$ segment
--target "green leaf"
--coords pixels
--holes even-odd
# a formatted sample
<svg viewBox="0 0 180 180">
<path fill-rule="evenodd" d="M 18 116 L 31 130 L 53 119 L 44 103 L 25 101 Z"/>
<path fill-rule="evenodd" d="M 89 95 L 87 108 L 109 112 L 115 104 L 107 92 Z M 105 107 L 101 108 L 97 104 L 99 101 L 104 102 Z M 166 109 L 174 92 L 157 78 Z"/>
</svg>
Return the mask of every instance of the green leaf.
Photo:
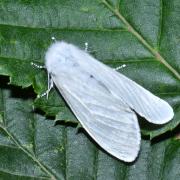
<svg viewBox="0 0 180 180">
<path fill-rule="evenodd" d="M 180 141 L 174 138 L 170 138 L 166 140 L 152 144 L 146 140 L 142 140 L 141 149 L 138 159 L 133 163 L 124 163 L 112 157 L 103 150 L 83 131 L 78 133 L 76 128 L 59 125 L 54 126 L 54 122 L 49 119 L 45 119 L 41 114 L 34 113 L 31 96 L 27 90 L 11 89 L 5 87 L 0 90 L 0 111 L 3 112 L 2 121 L 0 124 L 0 179 L 4 180 L 9 179 L 17 180 L 22 179 L 65 179 L 72 180 L 87 179 L 91 180 L 95 179 L 102 180 L 109 180 L 130 179 L 134 180 L 139 179 L 177 179 L 180 175 L 180 168 L 179 164 L 180 160 Z"/>
<path fill-rule="evenodd" d="M 71 1 L 63 1 L 60 3 L 43 2 L 39 3 L 24 1 L 13 2 L 1 1 L 1 16 L 0 20 L 1 24 L 0 35 L 1 46 L 0 69 L 0 74 L 10 76 L 10 83 L 24 87 L 33 86 L 36 93 L 41 93 L 46 90 L 46 76 L 45 72 L 41 72 L 30 65 L 32 61 L 43 64 L 44 55 L 46 50 L 50 43 L 51 36 L 56 36 L 57 39 L 62 39 L 75 44 L 81 47 L 87 41 L 95 52 L 96 58 L 113 67 L 117 67 L 123 63 L 127 64 L 127 68 L 120 71 L 156 94 L 169 102 L 174 108 L 176 114 L 174 120 L 165 126 L 160 127 L 150 131 L 144 128 L 142 132 L 153 137 L 165 132 L 173 129 L 178 125 L 180 121 L 178 117 L 179 111 L 180 86 L 178 73 L 179 67 L 178 61 L 179 56 L 178 31 L 180 19 L 176 11 L 174 12 L 176 5 L 176 1 L 166 2 L 161 3 L 154 1 L 150 2 L 146 1 L 141 2 L 135 1 L 133 3 L 126 1 L 108 3 L 107 1 L 87 1 L 83 3 Z M 63 101 L 56 96 L 47 101 L 43 100 L 37 100 L 36 105 L 45 111 L 49 115 L 57 115 L 57 120 L 64 114 L 63 119 L 68 116 L 67 107 Z M 42 9 L 41 15 L 38 14 L 41 7 Z"/>
<path fill-rule="evenodd" d="M 153 0 L 153 1 L 144 0 L 143 2 L 139 0 L 132 1 L 126 0 L 117 1 L 95 0 L 79 1 L 70 0 L 58 2 L 46 1 L 41 2 L 29 1 L 17 1 L 15 2 L 1 1 L 0 22 L 0 40 L 1 44 L 0 65 L 0 74 L 10 76 L 10 83 L 16 85 L 24 87 L 33 86 L 36 93 L 40 94 L 47 90 L 47 76 L 45 70 L 39 70 L 31 66 L 31 62 L 44 64 L 44 55 L 51 42 L 51 37 L 54 36 L 59 40 L 64 40 L 72 43 L 84 49 L 84 42 L 89 42 L 90 49 L 94 52 L 94 57 L 110 66 L 115 67 L 125 63 L 127 67 L 119 71 L 124 74 L 160 97 L 168 101 L 172 106 L 175 112 L 175 118 L 169 123 L 162 126 L 142 125 L 142 131 L 144 135 L 148 135 L 152 138 L 171 130 L 178 126 L 180 122 L 179 116 L 180 110 L 180 77 L 179 73 L 180 67 L 180 45 L 179 40 L 180 18 L 178 8 L 180 6 L 178 0 L 166 1 Z M 50 96 L 49 100 L 43 99 L 37 99 L 35 105 L 44 111 L 47 115 L 54 116 L 58 119 L 68 121 L 76 121 L 72 114 L 65 103 L 57 92 L 53 92 Z"/>
</svg>

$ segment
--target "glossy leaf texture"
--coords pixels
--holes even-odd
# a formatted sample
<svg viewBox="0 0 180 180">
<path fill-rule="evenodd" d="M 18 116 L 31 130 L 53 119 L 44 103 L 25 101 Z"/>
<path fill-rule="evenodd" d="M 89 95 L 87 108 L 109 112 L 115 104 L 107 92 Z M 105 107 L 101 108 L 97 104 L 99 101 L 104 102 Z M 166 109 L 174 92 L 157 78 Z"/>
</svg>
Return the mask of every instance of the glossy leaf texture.
<svg viewBox="0 0 180 180">
<path fill-rule="evenodd" d="M 59 40 L 64 40 L 83 48 L 85 42 L 89 42 L 89 49 L 94 57 L 110 66 L 116 67 L 126 63 L 127 67 L 119 71 L 124 74 L 160 97 L 168 101 L 172 106 L 175 112 L 174 120 L 164 126 L 156 126 L 149 124 L 145 125 L 141 121 L 143 134 L 148 135 L 152 138 L 169 131 L 173 130 L 180 122 L 179 116 L 180 110 L 180 77 L 179 73 L 180 67 L 180 44 L 179 38 L 180 18 L 178 9 L 179 5 L 178 0 L 169 1 L 165 0 L 161 1 L 154 0 L 150 2 L 148 0 L 142 1 L 136 0 L 132 2 L 128 0 L 114 1 L 97 0 L 77 1 L 42 1 L 38 2 L 32 1 L 19 1 L 15 2 L 1 1 L 0 22 L 0 40 L 1 44 L 0 65 L 0 74 L 10 76 L 10 83 L 16 85 L 24 87 L 33 86 L 36 93 L 41 94 L 47 89 L 46 74 L 45 70 L 39 70 L 32 66 L 30 62 L 44 64 L 44 55 L 48 47 L 52 42 L 51 37 L 54 36 Z M 49 115 L 57 115 L 57 119 L 61 119 L 63 113 L 63 120 L 74 120 L 75 118 L 70 114 L 67 105 L 61 100 L 59 100 L 59 95 L 52 93 L 49 100 L 43 99 L 38 99 L 35 104 Z"/>
<path fill-rule="evenodd" d="M 31 62 L 44 65 L 44 55 L 48 47 L 52 42 L 51 37 L 55 36 L 57 40 L 63 40 L 74 44 L 83 49 L 85 41 L 89 43 L 89 50 L 95 58 L 112 67 L 117 67 L 125 63 L 127 67 L 118 71 L 132 79 L 158 96 L 168 101 L 173 107 L 175 114 L 174 118 L 170 123 L 160 126 L 156 126 L 139 117 L 142 134 L 150 136 L 151 139 L 177 128 L 180 122 L 180 37 L 179 33 L 180 25 L 180 5 L 179 0 L 101 0 L 39 0 L 26 0 L 12 1 L 0 0 L 0 75 L 10 77 L 10 83 L 16 87 L 8 89 L 3 88 L 4 84 L 1 78 L 0 117 L 1 126 L 0 135 L 0 179 L 7 179 L 109 179 L 160 179 L 178 179 L 180 170 L 179 165 L 180 161 L 179 154 L 180 145 L 179 141 L 172 138 L 165 140 L 160 138 L 159 142 L 152 144 L 147 140 L 143 140 L 141 152 L 137 162 L 128 165 L 121 162 L 108 155 L 100 149 L 84 131 L 77 134 L 73 124 L 78 122 L 56 89 L 52 90 L 48 100 L 44 97 L 33 102 L 34 95 L 25 89 L 21 90 L 18 86 L 25 88 L 32 86 L 37 95 L 43 93 L 47 88 L 47 76 L 46 71 L 37 69 L 31 66 Z M 46 119 L 43 115 L 34 113 L 33 104 L 47 115 L 63 121 L 54 126 L 54 121 Z"/>
<path fill-rule="evenodd" d="M 72 180 L 82 179 L 95 180 L 109 180 L 130 179 L 134 180 L 139 179 L 177 179 L 180 175 L 180 168 L 179 164 L 180 160 L 180 141 L 176 138 L 171 138 L 151 144 L 149 140 L 142 140 L 141 149 L 138 159 L 133 163 L 124 163 L 112 157 L 102 150 L 83 130 L 78 132 L 76 128 L 69 126 L 65 126 L 61 124 L 55 126 L 53 120 L 47 119 L 40 114 L 34 113 L 33 104 L 30 91 L 4 86 L 1 85 L 0 98 L 0 110 L 1 114 L 0 123 L 0 179 L 4 180 L 9 179 L 54 179 L 61 180 L 65 179 Z"/>
</svg>

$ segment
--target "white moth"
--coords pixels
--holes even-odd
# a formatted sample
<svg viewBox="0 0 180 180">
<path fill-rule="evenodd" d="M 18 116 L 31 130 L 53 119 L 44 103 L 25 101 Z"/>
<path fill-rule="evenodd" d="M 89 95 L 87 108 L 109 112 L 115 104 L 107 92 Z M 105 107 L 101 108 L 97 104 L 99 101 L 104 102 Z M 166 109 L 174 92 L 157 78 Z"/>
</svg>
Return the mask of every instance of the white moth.
<svg viewBox="0 0 180 180">
<path fill-rule="evenodd" d="M 172 119 L 174 115 L 173 110 L 169 104 L 128 78 L 102 63 L 98 61 L 86 52 L 71 44 L 61 41 L 57 41 L 51 45 L 46 53 L 45 60 L 45 65 L 47 69 L 49 78 L 48 93 L 50 90 L 54 83 L 83 127 L 96 142 L 104 149 L 112 155 L 121 160 L 128 162 L 134 161 L 138 154 L 140 147 L 140 141 L 141 139 L 139 125 L 135 111 L 150 122 L 156 124 L 161 124 L 166 123 Z"/>
</svg>

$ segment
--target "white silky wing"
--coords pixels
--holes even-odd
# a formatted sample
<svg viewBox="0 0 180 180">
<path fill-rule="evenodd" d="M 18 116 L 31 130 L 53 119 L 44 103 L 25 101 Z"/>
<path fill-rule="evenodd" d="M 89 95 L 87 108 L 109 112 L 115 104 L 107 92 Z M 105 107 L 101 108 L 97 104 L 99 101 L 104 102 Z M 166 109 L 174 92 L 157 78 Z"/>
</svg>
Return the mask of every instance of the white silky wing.
<svg viewBox="0 0 180 180">
<path fill-rule="evenodd" d="M 170 120 L 173 116 L 173 110 L 168 104 L 131 80 L 115 71 L 107 66 L 99 62 L 88 54 L 73 45 L 63 42 L 55 42 L 48 50 L 46 54 L 46 65 L 48 73 L 50 74 L 55 84 L 82 125 L 95 141 L 103 148 L 111 154 L 119 159 L 129 162 L 133 161 L 136 158 L 139 151 L 140 143 L 140 136 L 139 127 L 136 115 L 131 109 L 133 109 L 138 113 L 149 121 L 154 123 L 161 124 Z"/>
</svg>

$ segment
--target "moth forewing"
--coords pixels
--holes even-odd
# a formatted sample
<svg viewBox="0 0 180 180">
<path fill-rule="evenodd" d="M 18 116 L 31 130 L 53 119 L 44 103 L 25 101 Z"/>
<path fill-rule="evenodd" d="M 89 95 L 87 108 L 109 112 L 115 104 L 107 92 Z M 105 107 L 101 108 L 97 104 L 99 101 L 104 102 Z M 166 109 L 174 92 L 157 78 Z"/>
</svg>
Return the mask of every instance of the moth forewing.
<svg viewBox="0 0 180 180">
<path fill-rule="evenodd" d="M 136 115 L 132 109 L 149 121 L 158 124 L 167 123 L 173 116 L 173 111 L 171 107 L 168 103 L 154 95 L 144 88 L 128 78 L 98 61 L 86 52 L 73 45 L 62 41 L 60 42 L 56 42 L 52 44 L 46 53 L 46 68 L 52 79 L 55 84 L 73 112 L 84 128 L 97 143 L 108 152 L 119 159 L 128 162 L 134 161 L 138 154 L 140 146 L 140 131 Z"/>
</svg>

